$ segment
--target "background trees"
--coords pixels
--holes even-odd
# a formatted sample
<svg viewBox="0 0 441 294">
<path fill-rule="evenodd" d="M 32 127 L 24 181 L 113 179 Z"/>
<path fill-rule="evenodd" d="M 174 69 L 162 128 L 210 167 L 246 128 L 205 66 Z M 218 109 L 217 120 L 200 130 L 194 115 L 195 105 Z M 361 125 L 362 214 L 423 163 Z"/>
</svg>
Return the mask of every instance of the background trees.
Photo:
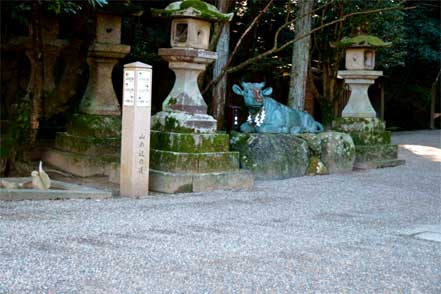
<svg viewBox="0 0 441 294">
<path fill-rule="evenodd" d="M 240 98 L 230 92 L 231 84 L 243 81 L 264 81 L 275 90 L 273 96 L 278 101 L 300 108 L 308 96 L 307 109 L 319 120 L 326 124 L 339 115 L 347 97 L 343 82 L 337 78 L 337 70 L 344 68 L 344 52 L 340 49 L 330 47 L 330 43 L 352 34 L 361 27 L 385 40 L 393 43 L 393 47 L 378 50 L 376 68 L 385 72 L 381 82 L 384 86 L 385 108 L 385 118 L 390 128 L 399 129 L 428 128 L 431 88 L 440 70 L 441 5 L 439 1 L 423 0 L 398 1 L 388 0 L 327 0 L 303 1 L 287 0 L 283 1 L 265 0 L 208 0 L 222 10 L 235 11 L 235 16 L 228 27 L 216 26 L 214 31 L 222 32 L 218 50 L 228 51 L 225 45 L 229 33 L 229 54 L 217 63 L 215 71 L 209 68 L 201 82 L 201 89 L 211 112 L 219 121 L 221 129 L 228 128 L 228 119 L 222 125 L 226 105 L 232 104 L 242 106 L 243 120 L 247 115 Z M 1 103 L 1 157 L 15 157 L 18 150 L 39 138 L 50 138 L 56 130 L 62 130 L 69 116 L 77 109 L 87 78 L 87 70 L 85 59 L 88 45 L 91 40 L 93 7 L 113 4 L 104 0 L 75 1 L 71 0 L 35 1 L 1 1 L 2 72 Z M 152 17 L 149 8 L 163 8 L 172 1 L 132 0 L 135 4 L 144 8 L 144 15 L 123 19 L 122 42 L 132 46 L 132 52 L 114 69 L 114 84 L 117 94 L 121 98 L 121 82 L 122 64 L 134 61 L 141 61 L 153 65 L 153 112 L 159 111 L 163 100 L 173 85 L 174 77 L 167 64 L 157 54 L 158 48 L 169 47 L 169 20 Z M 28 84 L 30 63 L 29 59 L 7 50 L 17 45 L 19 37 L 30 37 L 33 41 L 33 60 L 41 61 L 45 53 L 40 47 L 42 22 L 49 15 L 57 17 L 60 24 L 60 37 L 76 44 L 77 54 L 68 53 L 57 62 L 60 70 L 66 67 L 66 60 L 76 62 L 80 71 L 78 83 L 70 87 L 76 91 L 75 95 L 59 93 L 53 97 L 41 90 L 46 73 L 42 62 L 31 65 L 40 73 Z M 379 95 L 378 84 L 371 88 L 373 101 Z M 302 52 L 302 57 L 297 57 L 297 52 Z"/>
</svg>

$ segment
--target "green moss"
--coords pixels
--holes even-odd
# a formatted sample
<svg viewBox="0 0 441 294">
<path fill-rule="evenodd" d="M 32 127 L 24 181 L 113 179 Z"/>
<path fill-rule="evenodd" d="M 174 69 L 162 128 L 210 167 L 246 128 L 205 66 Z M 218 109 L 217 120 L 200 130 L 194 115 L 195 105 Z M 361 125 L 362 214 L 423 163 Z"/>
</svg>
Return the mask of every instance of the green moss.
<svg viewBox="0 0 441 294">
<path fill-rule="evenodd" d="M 351 136 L 353 140 L 355 145 L 373 145 L 390 144 L 391 140 L 391 131 L 375 132 L 366 131 L 364 132 L 351 132 L 349 133 Z"/>
<path fill-rule="evenodd" d="M 233 13 L 229 13 L 225 14 L 220 12 L 215 6 L 205 2 L 198 0 L 186 0 L 174 2 L 169 5 L 164 9 L 152 9 L 152 14 L 156 16 L 170 17 L 173 16 L 188 16 L 184 11 L 192 7 L 195 14 L 196 15 L 192 14 L 193 17 L 197 16 L 198 18 L 215 21 L 219 21 L 226 22 L 231 20 L 233 16 Z"/>
<path fill-rule="evenodd" d="M 95 137 L 91 137 L 73 136 L 67 133 L 58 133 L 56 137 L 55 144 L 56 148 L 66 151 L 88 155 L 95 155 L 118 154 L 120 151 L 120 144 L 121 140 L 120 137 L 111 137 L 107 138 Z"/>
<path fill-rule="evenodd" d="M 381 132 L 385 130 L 385 124 L 382 120 L 375 118 L 336 118 L 332 123 L 332 129 L 337 131 L 344 132 L 361 132 L 365 131 L 376 132 Z"/>
<path fill-rule="evenodd" d="M 351 37 L 345 37 L 341 40 L 333 44 L 337 47 L 345 48 L 350 47 L 386 47 L 391 46 L 391 43 L 387 42 L 385 42 L 379 38 L 375 36 L 369 35 L 357 35 L 359 36 Z"/>
<path fill-rule="evenodd" d="M 152 126 L 152 130 L 155 130 L 165 132 L 186 133 L 195 133 L 195 130 L 194 130 L 190 128 L 182 127 L 179 122 L 179 121 L 174 118 L 174 117 L 169 116 L 165 118 L 165 121 L 163 125 L 162 123 L 158 121 Z"/>
<path fill-rule="evenodd" d="M 78 136 L 101 137 L 121 137 L 121 116 L 108 116 L 87 114 L 80 113 L 82 114 L 75 114 L 70 122 L 67 126 L 67 130 L 70 134 Z"/>
<path fill-rule="evenodd" d="M 175 98 L 170 98 L 168 102 L 169 105 L 175 105 L 177 103 L 177 99 Z"/>
<path fill-rule="evenodd" d="M 321 175 L 328 174 L 329 172 L 327 168 L 323 162 L 322 162 L 318 156 L 312 156 L 311 155 L 306 173 L 306 174 L 310 176 L 313 175 Z"/>
<path fill-rule="evenodd" d="M 229 136 L 225 134 L 201 134 L 187 133 L 165 132 L 153 130 L 151 133 L 151 146 L 156 149 L 165 151 L 184 152 L 192 153 L 203 152 L 227 152 L 229 149 L 228 140 L 229 142 Z"/>
<path fill-rule="evenodd" d="M 363 146 L 363 145 L 356 146 L 356 162 L 367 162 L 371 161 L 382 160 L 397 159 L 398 153 L 398 145 L 393 145 L 386 144 L 384 145 L 367 145 Z"/>
</svg>

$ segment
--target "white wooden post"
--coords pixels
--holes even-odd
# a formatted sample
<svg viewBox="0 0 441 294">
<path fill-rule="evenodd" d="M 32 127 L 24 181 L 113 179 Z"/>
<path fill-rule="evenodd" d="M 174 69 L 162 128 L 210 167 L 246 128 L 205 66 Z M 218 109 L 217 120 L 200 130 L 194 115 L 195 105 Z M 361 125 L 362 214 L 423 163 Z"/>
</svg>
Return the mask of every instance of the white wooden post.
<svg viewBox="0 0 441 294">
<path fill-rule="evenodd" d="M 123 100 L 122 127 L 121 150 L 120 177 L 120 195 L 130 197 L 140 197 L 148 195 L 149 181 L 149 162 L 150 140 L 151 97 L 152 71 L 152 66 L 139 62 L 136 62 L 124 65 Z"/>
</svg>

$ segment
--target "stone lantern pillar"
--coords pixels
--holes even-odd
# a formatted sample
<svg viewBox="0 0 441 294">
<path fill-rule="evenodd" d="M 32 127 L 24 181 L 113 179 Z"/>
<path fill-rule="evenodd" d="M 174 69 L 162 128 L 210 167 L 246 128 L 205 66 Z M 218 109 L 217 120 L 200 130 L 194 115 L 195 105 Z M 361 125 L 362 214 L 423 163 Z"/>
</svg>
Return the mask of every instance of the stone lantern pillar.
<svg viewBox="0 0 441 294">
<path fill-rule="evenodd" d="M 88 83 L 80 104 L 79 113 L 74 114 L 71 120 L 67 125 L 67 132 L 56 134 L 55 149 L 46 152 L 45 160 L 58 168 L 79 176 L 107 175 L 111 173 L 113 164 L 119 162 L 121 127 L 121 109 L 112 82 L 112 71 L 117 62 L 130 52 L 130 46 L 121 44 L 121 28 L 122 16 L 139 15 L 143 12 L 137 6 L 127 5 L 122 2 L 110 2 L 109 4 L 97 10 L 95 14 L 95 39 L 89 47 L 87 58 L 87 63 L 89 67 L 89 76 Z"/>
<path fill-rule="evenodd" d="M 372 168 L 396 166 L 405 162 L 397 158 L 398 147 L 395 145 L 391 145 L 391 132 L 385 130 L 385 122 L 377 118 L 376 112 L 372 106 L 368 96 L 368 89 L 370 85 L 374 84 L 376 78 L 382 75 L 382 71 L 375 71 L 375 48 L 388 46 L 391 45 L 374 36 L 366 35 L 359 35 L 352 38 L 345 38 L 335 44 L 336 46 L 346 48 L 346 53 L 345 64 L 346 70 L 338 71 L 338 77 L 343 78 L 350 88 L 351 92 L 349 99 L 342 112 L 342 117 L 333 122 L 333 128 L 338 131 L 348 132 L 353 139 L 356 149 L 356 160 L 354 166 L 356 168 Z"/>
<path fill-rule="evenodd" d="M 153 10 L 153 15 L 171 18 L 171 34 L 170 38 L 171 48 L 159 48 L 159 55 L 169 62 L 169 68 L 174 71 L 176 78 L 175 83 L 162 105 L 162 111 L 154 115 L 152 119 L 150 168 L 150 190 L 169 193 L 201 191 L 230 188 L 248 188 L 252 186 L 254 179 L 250 173 L 239 170 L 239 152 L 229 152 L 229 135 L 217 133 L 217 122 L 213 117 L 207 114 L 207 106 L 199 90 L 197 80 L 199 74 L 205 70 L 206 66 L 214 61 L 217 57 L 216 52 L 208 51 L 210 36 L 210 29 L 212 22 L 230 21 L 233 14 L 223 14 L 213 5 L 197 0 L 185 0 L 172 3 L 164 9 Z"/>
</svg>

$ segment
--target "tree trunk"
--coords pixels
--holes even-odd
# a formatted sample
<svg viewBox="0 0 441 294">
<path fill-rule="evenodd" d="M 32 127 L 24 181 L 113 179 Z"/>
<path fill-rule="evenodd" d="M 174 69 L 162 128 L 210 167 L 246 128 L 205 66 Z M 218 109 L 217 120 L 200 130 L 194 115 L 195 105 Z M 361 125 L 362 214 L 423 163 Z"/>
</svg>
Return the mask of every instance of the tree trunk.
<svg viewBox="0 0 441 294">
<path fill-rule="evenodd" d="M 30 135 L 29 142 L 31 146 L 36 142 L 40 119 L 42 115 L 43 109 L 44 81 L 45 72 L 44 74 L 43 53 L 43 45 L 41 29 L 41 16 L 42 14 L 40 1 L 34 1 L 32 8 L 31 30 L 32 42 L 33 47 L 31 60 L 34 74 L 30 83 L 30 89 L 28 89 L 30 96 L 32 99 L 32 106 L 30 116 Z"/>
<path fill-rule="evenodd" d="M 288 97 L 288 106 L 303 111 L 305 103 L 306 87 L 308 74 L 311 40 L 310 35 L 298 41 L 293 44 L 292 61 L 292 66 L 290 82 L 290 87 Z M 296 33 L 296 37 L 302 36 L 309 33 L 311 29 L 312 13 L 312 9 L 315 1 L 307 0 L 302 0 L 298 2 L 298 8 L 296 16 L 297 19 L 295 25 Z"/>
<path fill-rule="evenodd" d="M 224 124 L 225 99 L 227 92 L 227 77 L 225 74 L 220 81 L 213 87 L 212 92 L 212 114 L 217 121 L 218 129 L 222 129 Z M 229 55 L 230 27 L 229 23 L 226 22 L 222 25 L 222 29 L 217 43 L 216 50 L 218 57 L 214 64 L 213 73 L 213 79 L 220 75 L 222 69 L 227 62 Z M 230 5 L 232 1 L 228 0 L 219 0 L 218 6 L 219 10 L 223 12 L 227 12 Z"/>
</svg>

